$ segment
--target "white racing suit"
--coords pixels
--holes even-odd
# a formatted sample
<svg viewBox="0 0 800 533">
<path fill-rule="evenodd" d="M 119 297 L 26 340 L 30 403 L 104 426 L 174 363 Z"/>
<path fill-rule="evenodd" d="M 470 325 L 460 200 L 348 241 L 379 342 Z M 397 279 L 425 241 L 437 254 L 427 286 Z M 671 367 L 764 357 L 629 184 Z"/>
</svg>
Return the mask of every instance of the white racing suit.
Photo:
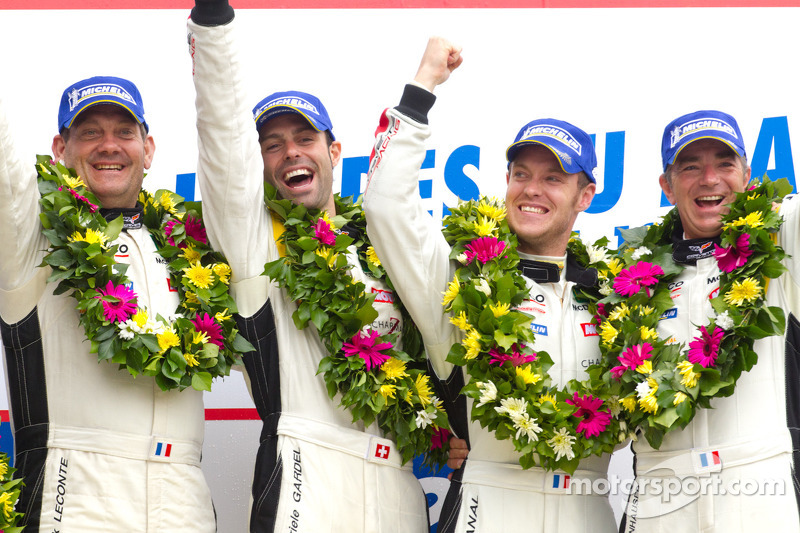
<svg viewBox="0 0 800 533">
<path fill-rule="evenodd" d="M 461 340 L 461 333 L 443 312 L 441 295 L 453 277 L 455 265 L 449 261 L 450 247 L 442 236 L 440 224 L 425 211 L 417 191 L 419 171 L 426 153 L 425 142 L 430 133 L 426 115 L 433 102 L 433 94 L 413 85 L 407 85 L 399 108 L 386 111 L 381 118 L 372 158 L 364 205 L 368 220 L 368 232 L 378 255 L 415 322 L 420 328 L 430 362 L 442 383 L 452 426 L 457 434 L 468 441 L 470 453 L 461 470 L 456 471 L 438 525 L 438 532 L 512 532 L 602 532 L 616 530 L 613 514 L 606 495 L 576 494 L 564 486 L 565 472 L 549 472 L 537 467 L 522 471 L 512 442 L 498 440 L 478 423 L 468 420 L 473 401 L 458 394 L 468 376 L 445 360 L 452 344 Z M 528 279 L 530 295 L 521 310 L 536 316 L 533 326 L 536 336 L 535 351 L 548 351 L 555 363 L 549 373 L 561 385 L 573 378 L 586 378 L 585 369 L 599 359 L 598 337 L 586 304 L 575 301 L 572 289 L 577 278 L 589 286 L 596 281 L 596 272 L 583 270 L 568 259 L 567 267 L 556 274 L 557 281 L 537 283 Z M 592 481 L 605 479 L 610 456 L 588 458 L 581 462 L 571 479 Z"/>
<path fill-rule="evenodd" d="M 330 399 L 322 375 L 317 375 L 318 363 L 328 353 L 312 325 L 299 331 L 291 318 L 296 306 L 286 293 L 262 275 L 265 263 L 279 258 L 272 221 L 263 204 L 263 166 L 255 126 L 243 89 L 237 48 L 233 45 L 236 21 L 221 26 L 205 27 L 189 21 L 189 34 L 197 99 L 200 164 L 197 172 L 204 205 L 204 215 L 211 240 L 222 249 L 232 268 L 231 288 L 241 316 L 237 318 L 241 332 L 258 350 L 243 357 L 252 395 L 263 424 L 253 483 L 250 526 L 252 532 L 359 533 L 426 532 L 428 523 L 425 495 L 409 464 L 402 466 L 394 441 L 382 437 L 377 427 L 352 422 L 352 415 L 340 406 L 340 394 Z M 402 327 L 399 310 L 393 306 L 393 293 L 366 276 L 352 253 L 352 276 L 377 295 L 375 306 L 380 315 L 372 326 L 383 334 Z"/>
<path fill-rule="evenodd" d="M 98 363 L 78 319 L 75 299 L 67 295 L 53 295 L 56 283 L 47 284 L 50 268 L 38 268 L 49 245 L 41 230 L 33 157 L 24 160 L 15 155 L 7 120 L 0 109 L 0 265 L 0 325 L 5 351 L 5 372 L 12 416 L 17 474 L 26 482 L 17 509 L 25 514 L 26 532 L 96 533 L 123 532 L 213 532 L 217 528 L 210 493 L 200 466 L 204 427 L 203 394 L 194 390 L 162 392 L 150 376 L 134 378 L 115 364 Z M 119 234 L 117 262 L 130 264 L 127 273 L 140 304 L 152 315 L 173 316 L 178 304 L 178 294 L 169 287 L 167 270 L 146 227 L 136 227 L 136 211 L 126 209 L 127 229 Z"/>
<path fill-rule="evenodd" d="M 643 437 L 633 444 L 638 491 L 631 494 L 620 531 L 653 533 L 687 531 L 728 533 L 762 531 L 800 532 L 797 492 L 798 485 L 794 464 L 799 449 L 800 398 L 800 324 L 797 320 L 800 304 L 797 279 L 800 272 L 800 247 L 797 240 L 800 223 L 800 196 L 785 200 L 780 211 L 785 221 L 778 235 L 778 242 L 791 256 L 784 261 L 789 271 L 768 283 L 765 305 L 781 307 L 787 315 L 786 337 L 775 336 L 755 341 L 754 350 L 758 355 L 758 362 L 750 371 L 742 374 L 732 396 L 712 400 L 710 409 L 700 409 L 685 430 L 667 433 L 659 450 L 652 449 Z M 660 336 L 688 345 L 713 313 L 710 302 L 719 292 L 719 270 L 708 241 L 682 241 L 682 228 L 678 227 L 673 235 L 674 257 L 686 267 L 671 287 L 674 308 L 665 313 L 658 328 Z M 703 258 L 694 258 L 706 251 Z"/>
</svg>

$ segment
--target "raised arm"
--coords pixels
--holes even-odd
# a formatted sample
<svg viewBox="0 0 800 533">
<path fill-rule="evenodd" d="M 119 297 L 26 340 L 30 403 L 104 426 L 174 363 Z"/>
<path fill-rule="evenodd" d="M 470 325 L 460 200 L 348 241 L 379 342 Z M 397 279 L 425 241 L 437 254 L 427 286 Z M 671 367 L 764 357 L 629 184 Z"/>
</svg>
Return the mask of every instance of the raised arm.
<svg viewBox="0 0 800 533">
<path fill-rule="evenodd" d="M 197 173 L 204 209 L 204 217 L 213 245 L 225 254 L 232 268 L 235 295 L 242 315 L 249 316 L 266 301 L 268 282 L 261 274 L 266 261 L 274 258 L 271 224 L 263 204 L 263 167 L 257 135 L 244 86 L 236 41 L 234 13 L 226 0 L 197 0 L 188 24 L 190 50 L 193 61 L 193 75 L 196 97 L 199 161 Z"/>
<path fill-rule="evenodd" d="M 426 151 L 425 143 L 430 133 L 426 116 L 436 99 L 431 92 L 435 86 L 446 81 L 450 73 L 461 64 L 460 49 L 441 38 L 432 38 L 428 43 L 414 83 L 406 86 L 400 104 L 382 115 L 373 151 L 364 202 L 368 232 L 373 245 L 408 310 L 421 331 L 428 355 L 438 376 L 442 379 L 448 377 L 453 367 L 444 361 L 457 333 L 442 310 L 442 295 L 451 279 L 453 271 L 449 259 L 450 248 L 441 233 L 441 225 L 426 212 L 418 193 L 418 176 Z"/>
</svg>

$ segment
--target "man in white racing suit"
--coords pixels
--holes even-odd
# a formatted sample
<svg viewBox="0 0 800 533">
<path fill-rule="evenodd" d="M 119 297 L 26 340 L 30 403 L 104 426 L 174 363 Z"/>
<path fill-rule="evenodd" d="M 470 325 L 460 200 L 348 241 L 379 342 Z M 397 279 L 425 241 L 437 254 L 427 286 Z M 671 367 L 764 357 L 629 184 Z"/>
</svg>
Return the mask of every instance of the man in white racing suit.
<svg viewBox="0 0 800 533">
<path fill-rule="evenodd" d="M 4 361 L 14 435 L 16 475 L 23 476 L 25 485 L 16 510 L 26 513 L 23 522 L 28 532 L 96 533 L 123 532 L 215 532 L 215 516 L 209 490 L 200 466 L 204 427 L 203 393 L 193 390 L 163 392 L 151 377 L 134 378 L 111 363 L 98 363 L 80 324 L 74 297 L 54 294 L 57 282 L 47 283 L 50 267 L 38 268 L 49 246 L 39 221 L 39 195 L 33 157 L 16 154 L 8 121 L 0 110 L 0 225 L 0 325 L 5 351 Z M 179 303 L 177 293 L 169 287 L 167 268 L 142 220 L 142 207 L 137 202 L 145 170 L 150 167 L 155 145 L 148 131 L 140 94 L 131 81 L 112 77 L 95 77 L 77 82 L 64 91 L 58 118 L 59 134 L 52 140 L 54 157 L 75 170 L 101 202 L 108 220 L 124 215 L 124 229 L 113 244 L 119 245 L 116 261 L 130 264 L 126 273 L 137 293 L 139 306 L 145 306 L 152 315 L 173 316 Z"/>
<path fill-rule="evenodd" d="M 440 38 L 430 39 L 413 83 L 406 86 L 399 106 L 384 113 L 375 142 L 364 205 L 368 221 L 368 231 L 381 260 L 422 333 L 428 357 L 445 390 L 451 424 L 457 434 L 468 441 L 471 453 L 461 469 L 456 471 L 437 527 L 440 532 L 492 531 L 565 532 L 602 532 L 615 530 L 614 517 L 606 496 L 572 494 L 553 480 L 565 472 L 548 472 L 537 466 L 524 471 L 519 465 L 519 456 L 509 440 L 500 440 L 469 418 L 472 401 L 459 393 L 467 377 L 461 369 L 445 361 L 452 344 L 461 340 L 461 334 L 443 313 L 441 295 L 453 277 L 455 266 L 449 259 L 450 249 L 437 222 L 427 214 L 417 193 L 419 171 L 426 153 L 425 141 L 431 135 L 426 115 L 436 99 L 431 92 L 461 63 L 460 49 Z M 576 284 L 595 285 L 598 272 L 581 268 L 566 251 L 575 218 L 590 205 L 595 192 L 596 155 L 588 134 L 566 122 L 546 118 L 525 125 L 509 148 L 506 201 L 508 223 L 519 239 L 519 252 L 530 293 L 523 310 L 535 316 L 535 351 L 546 350 L 555 361 L 550 373 L 561 386 L 573 378 L 586 378 L 585 368 L 599 358 L 598 338 L 586 305 L 576 301 L 572 289 Z M 605 479 L 610 455 L 582 460 L 573 476 L 592 480 Z M 535 133 L 545 125 L 563 137 Z M 580 151 L 562 139 L 575 139 L 580 145 Z"/>
<path fill-rule="evenodd" d="M 759 362 L 739 378 L 732 396 L 713 399 L 710 409 L 700 409 L 685 430 L 669 432 L 658 450 L 651 448 L 643 437 L 633 444 L 635 472 L 640 491 L 632 493 L 619 531 L 636 532 L 700 531 L 705 532 L 800 531 L 798 511 L 798 479 L 794 470 L 799 448 L 800 398 L 798 394 L 800 379 L 800 324 L 797 320 L 800 304 L 797 279 L 800 274 L 798 231 L 800 227 L 800 197 L 788 197 L 779 208 L 784 221 L 777 240 L 787 253 L 785 274 L 769 281 L 765 305 L 783 307 L 787 316 L 787 335 L 768 337 L 754 342 Z M 674 282 L 672 296 L 675 308 L 665 313 L 658 327 L 659 335 L 687 345 L 714 314 L 709 300 L 718 294 L 720 272 L 713 251 L 722 230 L 720 218 L 737 192 L 743 191 L 751 177 L 742 136 L 735 119 L 726 113 L 708 110 L 687 114 L 672 121 L 664 131 L 662 150 L 664 173 L 658 179 L 669 201 L 676 205 L 681 219 L 672 236 L 674 260 L 686 268 Z M 716 457 L 714 469 L 704 468 L 697 457 L 709 453 Z"/>
<path fill-rule="evenodd" d="M 196 2 L 189 25 L 189 40 L 194 64 L 200 156 L 198 175 L 210 239 L 224 252 L 232 268 L 232 292 L 238 304 L 240 331 L 258 350 L 244 359 L 251 392 L 263 424 L 253 483 L 250 531 L 257 532 L 425 533 L 428 525 L 425 496 L 409 465 L 402 466 L 395 442 L 382 437 L 377 427 L 352 422 L 352 414 L 339 406 L 340 396 L 329 398 L 323 376 L 317 374 L 319 362 L 328 352 L 313 327 L 297 330 L 291 317 L 297 305 L 284 291 L 262 275 L 265 263 L 279 258 L 275 227 L 264 203 L 264 179 L 277 188 L 280 196 L 306 206 L 335 212 L 332 184 L 333 169 L 340 159 L 341 145 L 334 137 L 329 116 L 318 98 L 296 91 L 276 93 L 262 100 L 251 115 L 243 93 L 242 72 L 235 42 L 235 19 L 227 1 Z M 390 290 L 366 276 L 354 254 L 349 255 L 352 276 L 375 294 L 379 317 L 371 326 L 383 334 L 403 325 Z"/>
</svg>

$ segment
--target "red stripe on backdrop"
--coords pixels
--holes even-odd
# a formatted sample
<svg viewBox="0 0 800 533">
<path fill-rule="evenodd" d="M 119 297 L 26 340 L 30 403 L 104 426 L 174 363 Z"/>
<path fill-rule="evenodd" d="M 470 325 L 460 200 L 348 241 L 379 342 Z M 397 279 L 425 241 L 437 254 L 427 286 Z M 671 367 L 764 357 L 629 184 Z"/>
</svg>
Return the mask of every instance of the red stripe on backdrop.
<svg viewBox="0 0 800 533">
<path fill-rule="evenodd" d="M 800 6 L 800 0 L 539 0 L 233 0 L 232 3 L 236 9 L 392 9 L 415 8 L 650 8 L 665 7 L 669 8 L 688 7 L 795 7 Z M 188 0 L 3 0 L 0 4 L 0 9 L 25 10 L 74 10 L 85 9 L 89 10 L 132 9 L 184 9 L 188 12 L 194 3 Z"/>
<path fill-rule="evenodd" d="M 218 408 L 216 409 L 205 409 L 205 420 L 210 421 L 235 420 L 259 420 L 260 418 L 255 408 Z M 0 421 L 5 422 L 10 422 L 9 410 L 0 410 Z"/>
</svg>

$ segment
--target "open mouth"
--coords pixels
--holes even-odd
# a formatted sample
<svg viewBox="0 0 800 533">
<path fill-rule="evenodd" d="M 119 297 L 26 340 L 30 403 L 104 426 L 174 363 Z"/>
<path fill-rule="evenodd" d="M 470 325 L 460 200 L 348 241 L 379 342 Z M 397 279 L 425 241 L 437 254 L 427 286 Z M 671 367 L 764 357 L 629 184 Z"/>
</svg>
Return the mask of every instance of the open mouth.
<svg viewBox="0 0 800 533">
<path fill-rule="evenodd" d="M 549 211 L 548 210 L 540 207 L 532 206 L 523 206 L 519 209 L 523 212 L 537 214 L 545 214 Z"/>
<path fill-rule="evenodd" d="M 93 168 L 97 170 L 108 170 L 119 171 L 123 169 L 123 165 L 119 164 L 95 164 L 97 165 L 93 165 Z"/>
<path fill-rule="evenodd" d="M 284 177 L 284 183 L 291 188 L 298 188 L 310 184 L 313 179 L 313 173 L 307 169 L 298 169 L 288 172 Z"/>
<path fill-rule="evenodd" d="M 724 201 L 724 196 L 718 195 L 710 195 L 708 196 L 703 196 L 696 198 L 695 202 L 698 206 L 706 208 L 713 207 L 720 205 Z"/>
</svg>

